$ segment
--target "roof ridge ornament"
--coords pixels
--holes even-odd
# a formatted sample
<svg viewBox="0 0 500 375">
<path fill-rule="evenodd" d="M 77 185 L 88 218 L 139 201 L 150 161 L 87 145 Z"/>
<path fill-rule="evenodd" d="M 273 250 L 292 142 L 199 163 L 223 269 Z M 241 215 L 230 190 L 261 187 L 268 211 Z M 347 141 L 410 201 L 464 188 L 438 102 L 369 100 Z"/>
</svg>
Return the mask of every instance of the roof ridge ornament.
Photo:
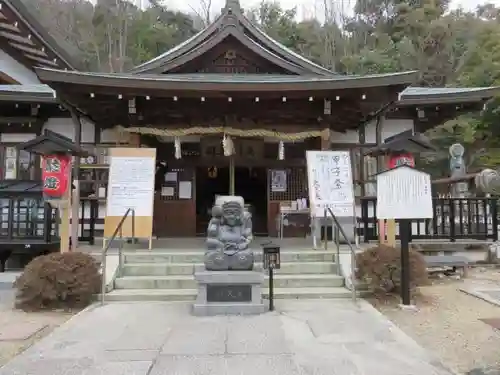
<svg viewBox="0 0 500 375">
<path fill-rule="evenodd" d="M 225 11 L 229 14 L 237 13 L 241 13 L 242 11 L 242 9 L 239 0 L 226 0 L 226 2 L 225 6 L 222 10 L 223 13 Z"/>
</svg>

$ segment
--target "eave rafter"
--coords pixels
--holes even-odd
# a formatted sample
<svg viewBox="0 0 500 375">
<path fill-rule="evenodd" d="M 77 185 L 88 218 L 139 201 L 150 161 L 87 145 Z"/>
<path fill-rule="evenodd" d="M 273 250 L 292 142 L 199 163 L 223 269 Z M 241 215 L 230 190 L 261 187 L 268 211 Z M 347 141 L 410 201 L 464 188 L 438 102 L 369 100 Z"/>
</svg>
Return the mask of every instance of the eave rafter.
<svg viewBox="0 0 500 375">
<path fill-rule="evenodd" d="M 26 66 L 31 69 L 35 66 L 64 69 L 75 69 L 69 57 L 56 43 L 48 33 L 29 12 L 19 0 L 0 0 L 0 46 Z"/>
</svg>

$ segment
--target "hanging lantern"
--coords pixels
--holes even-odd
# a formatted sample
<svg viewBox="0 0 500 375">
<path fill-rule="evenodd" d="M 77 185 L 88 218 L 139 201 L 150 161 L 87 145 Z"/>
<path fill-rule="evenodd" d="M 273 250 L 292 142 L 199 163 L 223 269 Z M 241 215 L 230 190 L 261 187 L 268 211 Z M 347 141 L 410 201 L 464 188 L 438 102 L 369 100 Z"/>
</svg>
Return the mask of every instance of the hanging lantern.
<svg viewBox="0 0 500 375">
<path fill-rule="evenodd" d="M 285 153 L 284 142 L 282 141 L 279 142 L 279 146 L 278 159 L 280 160 L 284 160 L 285 156 Z"/>
<path fill-rule="evenodd" d="M 234 152 L 234 145 L 232 140 L 230 136 L 225 134 L 222 141 L 224 157 L 225 156 L 231 156 Z"/>
<path fill-rule="evenodd" d="M 43 157 L 42 164 L 42 170 L 43 192 L 45 198 L 52 199 L 58 199 L 62 198 L 68 189 L 70 169 L 71 167 L 71 156 L 67 155 L 49 155 Z"/>
<path fill-rule="evenodd" d="M 181 144 L 180 139 L 179 137 L 175 137 L 174 145 L 175 151 L 175 158 L 177 159 L 181 159 L 182 155 Z"/>
<path fill-rule="evenodd" d="M 388 166 L 390 170 L 391 169 L 398 167 L 402 165 L 407 165 L 411 167 L 415 167 L 415 160 L 412 154 L 410 153 L 405 153 L 401 154 L 393 155 L 389 160 Z"/>
</svg>

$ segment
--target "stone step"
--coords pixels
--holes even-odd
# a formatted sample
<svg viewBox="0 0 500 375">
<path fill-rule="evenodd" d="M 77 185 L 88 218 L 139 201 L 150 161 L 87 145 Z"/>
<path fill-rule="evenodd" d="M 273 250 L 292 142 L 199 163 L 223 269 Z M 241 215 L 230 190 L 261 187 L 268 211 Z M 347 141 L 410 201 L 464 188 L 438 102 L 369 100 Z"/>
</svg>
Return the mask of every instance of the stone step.
<svg viewBox="0 0 500 375">
<path fill-rule="evenodd" d="M 193 275 L 176 275 L 174 276 L 128 276 L 119 278 L 115 280 L 115 289 L 197 289 L 197 284 Z M 344 285 L 344 281 L 342 277 L 337 275 L 313 274 L 304 274 L 290 275 L 280 274 L 275 276 L 274 282 L 275 288 L 291 288 L 314 287 L 340 287 Z M 268 279 L 266 276 L 265 287 L 268 288 Z"/>
<path fill-rule="evenodd" d="M 196 266 L 200 266 L 203 264 L 175 263 L 124 263 L 122 275 L 125 276 L 158 276 L 181 275 L 193 275 Z M 281 263 L 281 269 L 276 270 L 276 274 L 324 274 L 335 275 L 337 272 L 337 266 L 335 263 L 323 261 L 324 262 L 301 262 Z M 257 263 L 255 269 L 260 271 L 262 268 L 262 264 Z"/>
<path fill-rule="evenodd" d="M 133 252 L 128 251 L 124 253 L 124 259 L 125 263 L 203 263 L 204 257 L 204 251 L 163 251 L 155 250 L 151 251 L 145 250 L 140 250 Z M 334 251 L 314 250 L 281 250 L 281 262 L 312 262 L 316 261 L 323 262 L 333 262 L 335 257 Z M 257 251 L 254 253 L 256 262 L 262 262 L 262 251 Z"/>
<path fill-rule="evenodd" d="M 193 301 L 196 299 L 197 289 L 116 289 L 106 295 L 106 301 L 110 302 L 134 301 Z M 351 298 L 351 293 L 348 289 L 341 287 L 326 287 L 318 288 L 276 288 L 274 291 L 274 297 L 277 299 L 322 299 L 345 298 Z M 263 297 L 268 299 L 268 289 L 263 289 Z"/>
</svg>

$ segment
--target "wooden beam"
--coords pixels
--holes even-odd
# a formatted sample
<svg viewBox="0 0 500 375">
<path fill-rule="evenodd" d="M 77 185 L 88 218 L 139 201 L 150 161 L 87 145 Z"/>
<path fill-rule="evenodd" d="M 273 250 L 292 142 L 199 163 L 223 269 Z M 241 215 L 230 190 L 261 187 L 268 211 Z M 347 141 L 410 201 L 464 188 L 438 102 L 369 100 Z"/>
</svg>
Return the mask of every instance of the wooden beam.
<svg viewBox="0 0 500 375">
<path fill-rule="evenodd" d="M 4 31 L 0 31 L 0 37 L 4 37 L 5 38 L 16 42 L 21 43 L 28 45 L 34 46 L 35 45 L 31 39 L 20 35 Z"/>
<path fill-rule="evenodd" d="M 4 81 L 8 84 L 16 84 L 16 85 L 20 84 L 18 81 L 14 79 L 10 76 L 5 73 L 6 72 L 0 71 L 0 80 Z"/>
<path fill-rule="evenodd" d="M 58 67 L 58 65 L 56 62 L 45 59 L 35 56 L 25 53 L 24 56 L 29 59 L 40 63 L 43 65 L 47 65 L 51 67 Z"/>
<path fill-rule="evenodd" d="M 20 33 L 21 31 L 18 27 L 9 23 L 8 24 L 8 20 L 4 20 L 6 21 L 0 20 L 0 28 L 6 30 L 16 33 Z"/>
<path fill-rule="evenodd" d="M 36 117 L 0 117 L 0 124 L 6 124 L 13 123 L 11 124 L 22 123 L 33 123 L 37 121 L 39 119 Z"/>
<path fill-rule="evenodd" d="M 14 42 L 9 42 L 10 45 L 15 48 L 29 54 L 40 56 L 43 58 L 48 58 L 48 56 L 46 52 L 40 49 L 28 47 L 24 45 Z"/>
</svg>

